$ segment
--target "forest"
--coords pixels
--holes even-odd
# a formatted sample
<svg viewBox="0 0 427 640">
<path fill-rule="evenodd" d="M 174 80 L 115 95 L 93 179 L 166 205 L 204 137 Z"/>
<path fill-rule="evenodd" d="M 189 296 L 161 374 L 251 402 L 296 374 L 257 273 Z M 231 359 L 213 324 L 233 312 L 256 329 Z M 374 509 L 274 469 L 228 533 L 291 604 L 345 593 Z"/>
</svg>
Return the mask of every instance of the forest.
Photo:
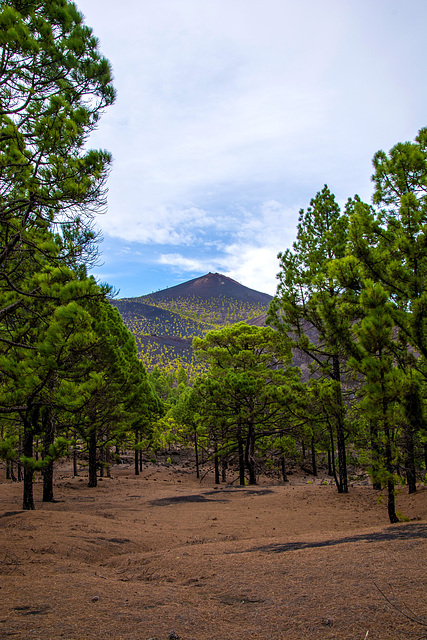
<svg viewBox="0 0 427 640">
<path fill-rule="evenodd" d="M 319 462 L 325 463 L 339 493 L 349 492 L 349 468 L 368 472 L 375 490 L 386 492 L 389 521 L 396 524 L 401 517 L 394 502 L 397 484 L 412 494 L 427 477 L 427 430 L 425 413 L 427 368 L 427 129 L 420 129 L 413 142 L 399 142 L 388 152 L 378 151 L 373 158 L 373 203 L 352 196 L 342 210 L 326 184 L 300 213 L 294 245 L 280 254 L 277 292 L 269 308 L 265 327 L 242 322 L 242 307 L 219 314 L 213 308 L 182 304 L 179 312 L 188 319 L 179 329 L 188 340 L 190 322 L 206 327 L 192 340 L 198 366 L 190 369 L 185 362 L 159 366 L 143 355 L 114 305 L 112 289 L 87 274 L 98 258 L 99 246 L 94 219 L 106 208 L 106 183 L 112 159 L 108 151 L 87 149 L 87 141 L 103 112 L 115 99 L 110 63 L 99 52 L 97 40 L 73 4 L 64 0 L 48 2 L 4 2 L 0 12 L 1 61 L 0 66 L 0 453 L 9 481 L 22 481 L 24 510 L 34 510 L 33 478 L 43 477 L 43 501 L 53 502 L 54 467 L 64 458 L 87 465 L 89 487 L 96 487 L 99 475 L 107 474 L 124 452 L 133 452 L 135 473 L 139 473 L 143 451 L 155 459 L 157 453 L 173 447 L 192 451 L 195 472 L 199 478 L 201 456 L 212 464 L 216 483 L 225 482 L 235 470 L 240 485 L 256 485 L 259 473 L 279 473 L 285 483 L 290 460 L 305 465 L 315 477 Z"/>
</svg>

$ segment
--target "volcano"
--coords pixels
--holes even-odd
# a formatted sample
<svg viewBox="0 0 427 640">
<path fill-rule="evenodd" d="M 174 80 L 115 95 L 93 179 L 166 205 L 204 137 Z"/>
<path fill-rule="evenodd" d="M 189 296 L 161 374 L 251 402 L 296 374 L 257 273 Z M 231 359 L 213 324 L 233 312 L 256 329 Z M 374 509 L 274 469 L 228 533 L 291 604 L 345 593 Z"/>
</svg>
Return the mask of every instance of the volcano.
<svg viewBox="0 0 427 640">
<path fill-rule="evenodd" d="M 117 307 L 125 323 L 135 336 L 140 356 L 149 370 L 157 365 L 163 367 L 195 366 L 192 348 L 193 337 L 203 337 L 209 330 L 247 320 L 252 324 L 263 324 L 272 296 L 247 287 L 228 277 L 218 273 L 209 273 L 175 286 L 144 296 L 114 300 L 110 303 Z"/>
<path fill-rule="evenodd" d="M 161 291 L 140 298 L 141 301 L 148 298 L 160 301 L 171 300 L 175 300 L 192 297 L 197 297 L 203 300 L 209 300 L 221 298 L 227 298 L 248 303 L 267 305 L 271 302 L 272 296 L 249 288 L 228 277 L 218 273 L 210 273 L 205 275 Z"/>
</svg>

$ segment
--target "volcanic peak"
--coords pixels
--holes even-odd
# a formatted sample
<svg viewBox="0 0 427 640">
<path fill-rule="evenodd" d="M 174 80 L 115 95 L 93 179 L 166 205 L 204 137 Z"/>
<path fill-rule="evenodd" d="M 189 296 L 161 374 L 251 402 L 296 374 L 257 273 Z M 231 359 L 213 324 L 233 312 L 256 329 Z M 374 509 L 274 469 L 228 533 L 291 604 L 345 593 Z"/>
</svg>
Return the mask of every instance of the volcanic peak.
<svg viewBox="0 0 427 640">
<path fill-rule="evenodd" d="M 153 293 L 148 296 L 140 296 L 141 301 L 149 297 L 151 303 L 158 301 L 174 300 L 191 297 L 196 297 L 200 299 L 225 298 L 229 298 L 250 303 L 264 304 L 268 305 L 272 298 L 270 295 L 253 290 L 222 274 L 209 272 L 209 273 L 175 286 Z"/>
</svg>

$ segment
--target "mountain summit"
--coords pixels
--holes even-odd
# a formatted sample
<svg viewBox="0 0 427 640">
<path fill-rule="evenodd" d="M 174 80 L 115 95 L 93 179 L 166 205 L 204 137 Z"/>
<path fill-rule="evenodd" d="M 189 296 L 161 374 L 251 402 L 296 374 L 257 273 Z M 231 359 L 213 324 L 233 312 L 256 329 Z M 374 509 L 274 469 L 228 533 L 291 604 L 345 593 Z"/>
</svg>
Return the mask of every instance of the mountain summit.
<svg viewBox="0 0 427 640">
<path fill-rule="evenodd" d="M 191 341 L 195 336 L 202 337 L 210 330 L 243 321 L 259 325 L 264 324 L 265 318 L 272 296 L 246 287 L 228 277 L 218 273 L 209 273 L 205 275 L 183 283 L 148 295 L 110 301 L 118 309 L 125 323 L 135 336 L 140 356 L 149 370 L 155 366 L 178 368 L 183 365 L 195 368 Z"/>
<path fill-rule="evenodd" d="M 145 299 L 149 298 L 154 301 L 176 300 L 194 296 L 203 300 L 216 299 L 220 297 L 229 298 L 247 303 L 262 304 L 268 305 L 272 298 L 270 295 L 253 290 L 222 274 L 209 272 L 205 275 L 175 286 L 153 293 L 148 296 L 143 296 L 139 299 Z"/>
</svg>

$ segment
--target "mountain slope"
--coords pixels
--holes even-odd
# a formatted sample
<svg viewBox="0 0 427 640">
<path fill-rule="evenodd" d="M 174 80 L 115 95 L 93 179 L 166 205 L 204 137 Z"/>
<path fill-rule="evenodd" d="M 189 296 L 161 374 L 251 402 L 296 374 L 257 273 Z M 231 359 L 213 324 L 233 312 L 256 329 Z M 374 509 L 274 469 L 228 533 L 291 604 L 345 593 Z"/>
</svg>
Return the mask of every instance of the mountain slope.
<svg viewBox="0 0 427 640">
<path fill-rule="evenodd" d="M 159 301 L 170 301 L 194 297 L 206 300 L 222 298 L 228 298 L 247 303 L 262 304 L 269 304 L 272 297 L 267 294 L 262 293 L 244 286 L 232 279 L 217 273 L 209 273 L 200 277 L 158 292 L 153 293 L 148 296 L 143 296 L 139 299 L 143 300 L 148 298 Z"/>
<path fill-rule="evenodd" d="M 111 303 L 117 307 L 125 323 L 135 336 L 140 355 L 149 370 L 155 365 L 175 369 L 181 366 L 190 367 L 193 371 L 197 370 L 191 346 L 193 337 L 202 337 L 211 329 L 245 320 L 263 324 L 262 316 L 266 313 L 272 297 L 244 286 L 229 278 L 217 273 L 210 273 L 173 287 L 144 296 L 115 300 Z M 260 321 L 255 320 L 260 317 Z"/>
</svg>

